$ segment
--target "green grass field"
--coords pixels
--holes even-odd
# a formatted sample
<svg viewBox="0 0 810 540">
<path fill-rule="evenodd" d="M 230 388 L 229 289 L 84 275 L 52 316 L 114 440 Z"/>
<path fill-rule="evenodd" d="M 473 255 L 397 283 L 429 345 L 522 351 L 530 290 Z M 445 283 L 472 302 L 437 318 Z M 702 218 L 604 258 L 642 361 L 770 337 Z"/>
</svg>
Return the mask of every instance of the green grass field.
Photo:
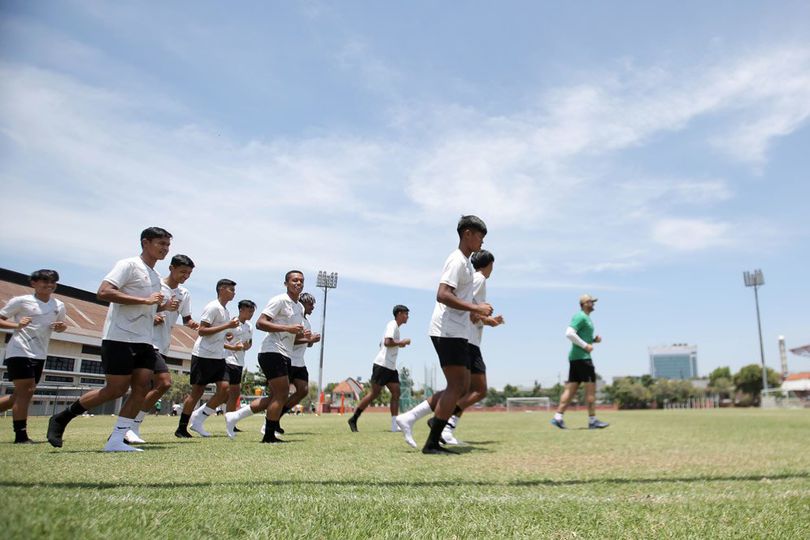
<svg viewBox="0 0 810 540">
<path fill-rule="evenodd" d="M 613 425 L 602 432 L 585 430 L 585 413 L 567 414 L 568 432 L 550 427 L 546 413 L 470 413 L 464 419 L 456 435 L 469 443 L 459 456 L 425 456 L 405 445 L 401 435 L 387 432 L 390 416 L 370 413 L 360 418 L 360 434 L 349 433 L 345 416 L 285 417 L 288 445 L 260 445 L 260 418 L 254 416 L 239 425 L 247 431 L 231 442 L 225 435 L 223 417 L 210 419 L 205 426 L 215 435 L 209 439 L 178 440 L 172 435 L 177 419 L 149 417 L 142 431 L 146 452 L 135 454 L 105 454 L 100 451 L 114 421 L 112 417 L 77 418 L 69 427 L 62 450 L 47 445 L 12 445 L 11 418 L 0 418 L 0 524 L 3 538 L 212 538 L 217 537 L 290 538 L 809 538 L 810 532 L 810 411 L 697 410 L 675 411 L 608 412 L 600 416 Z M 31 437 L 44 440 L 46 418 L 34 418 L 28 423 Z M 428 428 L 421 421 L 416 436 L 423 442 Z"/>
</svg>

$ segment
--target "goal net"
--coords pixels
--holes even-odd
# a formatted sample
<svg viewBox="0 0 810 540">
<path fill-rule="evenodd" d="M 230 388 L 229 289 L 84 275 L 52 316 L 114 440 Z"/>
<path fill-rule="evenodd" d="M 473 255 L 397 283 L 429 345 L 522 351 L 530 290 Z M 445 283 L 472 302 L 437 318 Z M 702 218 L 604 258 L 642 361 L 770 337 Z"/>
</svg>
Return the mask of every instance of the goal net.
<svg viewBox="0 0 810 540">
<path fill-rule="evenodd" d="M 511 397 L 506 399 L 507 412 L 517 412 L 521 411 L 528 412 L 543 410 L 546 411 L 550 410 L 551 406 L 550 398 L 546 397 Z"/>
<path fill-rule="evenodd" d="M 761 401 L 762 408 L 794 408 L 799 409 L 810 405 L 810 402 L 804 400 L 799 397 L 796 392 L 788 390 L 774 389 L 770 389 L 762 392 Z"/>
</svg>

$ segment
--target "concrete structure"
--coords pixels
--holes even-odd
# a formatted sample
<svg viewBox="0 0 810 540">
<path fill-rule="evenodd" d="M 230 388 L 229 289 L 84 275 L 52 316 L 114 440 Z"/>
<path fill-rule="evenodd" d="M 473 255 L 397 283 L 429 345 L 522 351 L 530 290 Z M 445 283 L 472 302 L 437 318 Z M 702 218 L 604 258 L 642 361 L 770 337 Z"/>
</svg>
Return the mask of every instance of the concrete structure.
<svg viewBox="0 0 810 540">
<path fill-rule="evenodd" d="M 650 363 L 650 375 L 655 378 L 678 379 L 692 379 L 698 377 L 697 362 L 697 346 L 682 344 L 674 344 L 670 346 L 649 347 Z"/>
<path fill-rule="evenodd" d="M 31 404 L 30 415 L 51 415 L 54 410 L 71 402 L 90 388 L 103 386 L 104 378 L 100 357 L 101 336 L 108 304 L 97 299 L 95 293 L 67 286 L 60 283 L 54 295 L 66 305 L 68 329 L 64 332 L 52 334 L 43 375 Z M 172 332 L 172 342 L 167 361 L 172 372 L 189 374 L 190 370 L 191 348 L 197 336 L 196 331 L 177 325 Z M 0 268 L 0 305 L 4 305 L 11 297 L 32 294 L 28 275 Z M 8 378 L 4 360 L 0 370 L 0 392 L 7 394 L 14 390 Z M 121 400 L 104 405 L 90 412 L 96 414 L 116 414 L 120 406 Z M 5 359 L 5 347 L 13 332 L 0 329 L 1 334 L 0 355 Z"/>
</svg>

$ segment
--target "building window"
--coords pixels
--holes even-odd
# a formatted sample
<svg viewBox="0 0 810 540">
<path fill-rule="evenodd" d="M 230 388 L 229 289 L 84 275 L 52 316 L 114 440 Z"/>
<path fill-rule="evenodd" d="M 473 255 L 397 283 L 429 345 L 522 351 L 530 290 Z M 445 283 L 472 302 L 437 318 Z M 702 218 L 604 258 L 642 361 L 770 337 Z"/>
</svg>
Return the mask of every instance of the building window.
<svg viewBox="0 0 810 540">
<path fill-rule="evenodd" d="M 165 357 L 165 359 L 166 363 L 171 365 L 182 366 L 183 364 L 182 360 L 170 357 Z"/>
<path fill-rule="evenodd" d="M 101 361 L 83 359 L 81 363 L 80 370 L 82 373 L 95 374 L 99 374 L 103 376 L 104 372 Z"/>
<path fill-rule="evenodd" d="M 101 347 L 92 345 L 82 345 L 82 353 L 90 355 L 101 356 Z"/>
<path fill-rule="evenodd" d="M 68 371 L 73 371 L 74 369 L 75 359 L 55 356 L 48 356 L 46 361 L 45 368 L 49 370 Z"/>
<path fill-rule="evenodd" d="M 50 382 L 74 383 L 74 380 L 72 377 L 59 376 L 51 375 L 46 375 L 45 377 L 45 381 Z"/>
<path fill-rule="evenodd" d="M 91 378 L 87 377 L 83 377 L 80 379 L 82 384 L 99 385 L 103 385 L 106 381 L 103 379 Z"/>
</svg>

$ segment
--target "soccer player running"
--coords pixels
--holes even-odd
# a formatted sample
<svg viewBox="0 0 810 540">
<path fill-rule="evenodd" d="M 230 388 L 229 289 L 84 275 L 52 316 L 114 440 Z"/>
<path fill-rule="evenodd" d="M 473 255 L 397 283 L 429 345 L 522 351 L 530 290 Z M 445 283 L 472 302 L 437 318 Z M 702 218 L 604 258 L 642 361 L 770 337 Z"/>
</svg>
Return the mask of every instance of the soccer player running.
<svg viewBox="0 0 810 540">
<path fill-rule="evenodd" d="M 289 378 L 295 388 L 294 394 L 290 395 L 282 411 L 282 416 L 295 407 L 309 392 L 309 376 L 305 361 L 305 354 L 308 348 L 319 342 L 321 338 L 320 334 L 311 332 L 311 326 L 308 318 L 314 310 L 316 301 L 313 295 L 309 293 L 302 293 L 298 298 L 304 309 L 304 315 L 302 322 L 304 329 L 303 333 L 295 337 L 294 345 L 291 355 L 291 362 L 289 372 Z M 285 434 L 279 423 L 277 429 L 278 433 Z"/>
<path fill-rule="evenodd" d="M 397 431 L 396 418 L 399 412 L 400 385 L 399 374 L 396 368 L 399 349 L 407 346 L 412 342 L 408 338 L 400 340 L 400 334 L 399 327 L 407 322 L 409 317 L 409 309 L 403 305 L 396 305 L 393 309 L 394 319 L 387 323 L 379 350 L 374 360 L 371 381 L 371 392 L 364 397 L 357 406 L 352 417 L 347 421 L 352 432 L 358 432 L 357 423 L 360 416 L 370 403 L 380 395 L 383 386 L 387 387 L 391 394 L 390 410 L 391 414 L 391 431 Z"/>
<path fill-rule="evenodd" d="M 480 348 L 484 326 L 495 327 L 505 323 L 502 315 L 482 317 L 473 313 L 471 317 L 472 323 L 469 345 L 471 371 L 469 391 L 459 400 L 458 405 L 459 412 L 453 415 L 444 429 L 440 439 L 447 444 L 454 445 L 460 444 L 453 434 L 458 424 L 464 410 L 485 398 L 487 393 L 487 387 L 486 367 Z M 486 282 L 493 270 L 495 260 L 493 254 L 486 250 L 481 250 L 472 254 L 470 259 L 475 271 L 473 278 L 473 301 L 477 304 L 482 304 L 486 302 Z"/>
<path fill-rule="evenodd" d="M 34 294 L 12 297 L 0 311 L 0 328 L 14 330 L 6 347 L 5 358 L 9 376 L 14 385 L 13 394 L 0 397 L 0 413 L 12 408 L 13 428 L 15 435 L 15 444 L 28 444 L 32 442 L 27 433 L 27 420 L 30 401 L 41 377 L 47 355 L 47 351 L 52 331 L 63 332 L 66 328 L 66 310 L 62 301 L 52 297 L 60 277 L 55 270 L 42 269 L 31 273 L 30 280 Z"/>
<path fill-rule="evenodd" d="M 304 285 L 304 276 L 301 271 L 292 270 L 286 273 L 284 282 L 286 292 L 271 298 L 256 323 L 256 328 L 267 333 L 258 356 L 258 362 L 267 380 L 269 397 L 258 398 L 246 406 L 233 413 L 226 413 L 226 429 L 230 437 L 234 436 L 231 427 L 247 416 L 266 410 L 265 430 L 262 443 L 278 443 L 285 442 L 276 436 L 280 426 L 279 421 L 284 407 L 288 400 L 290 380 L 289 375 L 292 351 L 297 336 L 310 338 L 312 333 L 304 328 L 304 307 L 299 301 Z"/>
<path fill-rule="evenodd" d="M 589 416 L 588 421 L 588 429 L 599 429 L 605 428 L 610 425 L 595 418 L 595 411 L 596 375 L 591 356 L 594 343 L 600 343 L 602 338 L 598 335 L 594 335 L 594 325 L 589 315 L 595 310 L 595 304 L 598 299 L 587 294 L 583 294 L 579 299 L 581 310 L 573 316 L 570 324 L 566 330 L 566 337 L 573 343 L 569 355 L 569 376 L 556 413 L 552 419 L 551 424 L 562 429 L 567 429 L 562 417 L 570 402 L 576 394 L 580 384 L 584 383 Z"/>
<path fill-rule="evenodd" d="M 64 430 L 72 419 L 95 407 L 122 396 L 129 390 L 129 397 L 121 408 L 114 429 L 105 446 L 103 451 L 118 452 L 143 451 L 124 442 L 124 436 L 131 428 L 149 389 L 158 355 L 153 346 L 154 317 L 164 298 L 161 292 L 161 280 L 154 267 L 158 260 L 163 260 L 169 252 L 172 236 L 167 230 L 157 227 L 151 227 L 142 231 L 140 238 L 142 251 L 140 256 L 119 261 L 103 280 L 97 292 L 97 297 L 110 303 L 102 334 L 101 358 L 105 376 L 105 387 L 86 392 L 66 409 L 52 416 L 49 420 L 47 438 L 52 447 L 62 447 Z"/>
<path fill-rule="evenodd" d="M 485 317 L 492 315 L 492 306 L 485 302 L 480 304 L 473 303 L 473 269 L 469 259 L 472 253 L 480 250 L 487 231 L 485 223 L 476 215 L 463 216 L 458 223 L 459 246 L 447 258 L 442 271 L 429 333 L 446 379 L 446 388 L 407 412 L 396 417 L 396 422 L 409 445 L 416 447 L 411 430 L 417 419 L 427 415 L 432 409 L 435 413 L 428 438 L 422 450 L 426 454 L 455 454 L 440 446 L 440 437 L 451 415 L 460 412 L 456 402 L 469 391 L 470 377 L 470 362 L 468 343 L 471 327 L 470 312 Z"/>
<path fill-rule="evenodd" d="M 199 335 L 192 349 L 192 355 L 190 379 L 192 390 L 183 402 L 183 409 L 175 435 L 180 438 L 190 438 L 189 428 L 205 438 L 211 436 L 202 426 L 208 417 L 216 414 L 215 409 L 227 400 L 229 384 L 226 369 L 224 344 L 227 331 L 239 326 L 239 318 L 232 318 L 225 305 L 234 298 L 236 282 L 228 279 L 220 279 L 216 285 L 217 299 L 206 304 L 200 319 L 198 331 Z M 195 406 L 204 393 L 207 384 L 214 384 L 216 388 L 214 396 L 205 404 L 194 410 Z"/>
<path fill-rule="evenodd" d="M 161 290 L 165 303 L 154 317 L 153 345 L 158 354 L 155 365 L 152 381 L 152 389 L 146 394 L 142 408 L 134 420 L 132 428 L 126 434 L 124 439 L 127 444 L 138 444 L 146 442 L 141 438 L 140 431 L 143 421 L 149 412 L 160 403 L 160 398 L 172 387 L 172 380 L 166 361 L 166 356 L 171 344 L 171 331 L 180 316 L 185 326 L 194 330 L 199 328 L 198 323 L 191 318 L 190 292 L 183 285 L 191 275 L 194 267 L 193 261 L 187 255 L 174 255 L 171 260 L 169 267 L 169 275 L 161 281 Z"/>
<path fill-rule="evenodd" d="M 252 347 L 252 340 L 253 328 L 250 321 L 254 315 L 257 305 L 251 300 L 240 300 L 238 304 L 239 314 L 238 313 L 239 325 L 229 335 L 224 346 L 228 352 L 225 360 L 229 383 L 228 398 L 226 410 L 230 412 L 238 410 L 240 403 L 242 376 L 245 364 L 245 352 Z M 241 431 L 235 425 L 232 430 L 236 432 Z"/>
</svg>

